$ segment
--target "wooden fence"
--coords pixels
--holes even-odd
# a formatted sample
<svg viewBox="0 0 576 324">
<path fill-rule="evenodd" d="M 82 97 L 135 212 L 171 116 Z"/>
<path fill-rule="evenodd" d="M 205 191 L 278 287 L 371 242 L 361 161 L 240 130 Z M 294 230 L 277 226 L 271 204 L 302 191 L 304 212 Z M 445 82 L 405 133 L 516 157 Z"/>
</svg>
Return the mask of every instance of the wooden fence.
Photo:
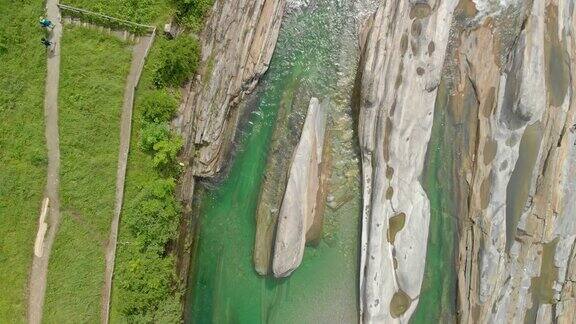
<svg viewBox="0 0 576 324">
<path fill-rule="evenodd" d="M 155 32 L 156 27 L 148 25 L 141 24 L 118 18 L 113 17 L 83 9 L 78 8 L 63 4 L 58 4 L 62 15 L 73 18 L 77 18 L 85 22 L 89 22 L 97 25 L 109 27 L 113 29 L 126 30 L 137 35 L 143 35 Z"/>
</svg>

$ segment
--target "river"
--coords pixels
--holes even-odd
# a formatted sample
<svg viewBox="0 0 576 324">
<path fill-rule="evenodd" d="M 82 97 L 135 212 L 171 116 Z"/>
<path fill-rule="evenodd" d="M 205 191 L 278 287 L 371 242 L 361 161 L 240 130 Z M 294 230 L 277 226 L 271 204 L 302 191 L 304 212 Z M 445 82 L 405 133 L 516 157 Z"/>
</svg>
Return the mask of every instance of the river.
<svg viewBox="0 0 576 324">
<path fill-rule="evenodd" d="M 281 28 L 277 46 L 268 71 L 255 92 L 243 108 L 246 113 L 237 135 L 235 153 L 225 177 L 219 183 L 201 187 L 197 196 L 200 225 L 197 250 L 190 277 L 186 321 L 190 323 L 358 323 L 358 309 L 359 217 L 361 212 L 361 185 L 355 121 L 351 106 L 351 100 L 358 59 L 358 28 L 365 15 L 375 8 L 376 1 L 365 0 L 353 1 L 317 0 L 301 8 L 289 7 Z M 332 169 L 328 192 L 331 202 L 326 209 L 322 238 L 316 247 L 307 247 L 302 264 L 290 277 L 282 280 L 260 276 L 255 272 L 252 260 L 255 232 L 255 214 L 268 156 L 272 138 L 279 110 L 297 98 L 300 105 L 307 105 L 311 96 L 330 101 L 328 132 L 331 141 Z M 452 272 L 446 272 L 445 278 L 435 285 L 434 273 L 450 268 L 452 252 L 442 243 L 433 243 L 434 238 L 443 239 L 442 231 L 453 228 L 443 220 L 441 211 L 432 215 L 431 250 L 427 255 L 439 260 L 428 269 L 424 286 L 438 292 L 428 302 L 437 297 L 451 295 L 441 291 Z M 438 308 L 428 305 L 418 312 L 416 322 L 424 322 L 426 312 L 442 312 Z M 431 205 L 441 207 L 440 192 Z M 429 180 L 437 176 L 434 170 L 428 169 Z M 439 164 L 441 158 L 432 156 Z M 448 243 L 453 244 L 451 236 Z"/>
</svg>

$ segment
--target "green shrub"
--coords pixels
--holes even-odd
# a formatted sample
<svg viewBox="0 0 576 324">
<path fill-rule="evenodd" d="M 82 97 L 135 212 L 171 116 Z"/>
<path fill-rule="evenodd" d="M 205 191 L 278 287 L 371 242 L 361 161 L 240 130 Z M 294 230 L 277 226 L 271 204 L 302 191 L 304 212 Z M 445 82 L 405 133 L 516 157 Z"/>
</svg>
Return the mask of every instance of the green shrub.
<svg viewBox="0 0 576 324">
<path fill-rule="evenodd" d="M 181 318 L 180 314 L 182 313 L 181 301 L 182 293 L 177 290 L 167 298 L 163 299 L 158 306 L 157 310 L 155 312 L 153 321 L 156 323 L 181 323 Z"/>
<path fill-rule="evenodd" d="M 175 274 L 173 257 L 166 255 L 166 245 L 177 237 L 180 213 L 180 208 L 174 194 L 176 183 L 173 178 L 157 178 L 144 186 L 136 198 L 132 200 L 127 212 L 123 219 L 133 240 L 126 247 L 130 256 L 128 260 L 119 264 L 118 273 L 118 287 L 123 298 L 122 313 L 129 318 L 130 322 L 155 323 L 179 323 L 179 298 L 178 287 L 175 286 L 178 281 Z"/>
<path fill-rule="evenodd" d="M 170 136 L 170 132 L 166 124 L 148 123 L 143 123 L 141 134 L 140 148 L 145 152 L 150 154 L 154 154 L 154 145 L 161 141 L 169 140 Z"/>
<path fill-rule="evenodd" d="M 195 32 L 197 32 L 201 29 L 204 19 L 211 8 L 214 0 L 172 0 L 173 5 L 176 6 L 178 22 L 190 28 Z"/>
<path fill-rule="evenodd" d="M 145 123 L 142 129 L 140 146 L 143 151 L 153 155 L 153 167 L 158 171 L 166 175 L 173 175 L 178 171 L 177 158 L 178 154 L 182 146 L 183 142 L 179 135 L 170 132 L 166 123 L 162 124 L 152 123 Z"/>
<path fill-rule="evenodd" d="M 172 94 L 165 90 L 152 90 L 145 94 L 142 100 L 142 106 L 143 110 L 142 115 L 144 120 L 151 123 L 162 123 L 170 121 L 175 115 L 178 105 L 178 101 Z"/>
<path fill-rule="evenodd" d="M 160 62 L 155 72 L 154 79 L 155 85 L 159 88 L 169 86 L 177 87 L 181 85 L 190 77 L 194 74 L 198 66 L 201 52 L 199 43 L 196 39 L 186 36 L 182 36 L 168 42 L 163 43 L 164 45 L 160 50 Z"/>
<path fill-rule="evenodd" d="M 178 154 L 182 147 L 183 141 L 179 136 L 173 134 L 170 138 L 166 140 L 162 140 L 154 144 L 153 148 L 155 152 L 153 159 L 153 164 L 156 169 L 167 174 L 174 174 L 178 168 L 176 163 Z"/>
<path fill-rule="evenodd" d="M 166 302 L 174 301 L 178 302 L 178 297 L 173 294 L 174 289 L 173 284 L 176 278 L 174 271 L 174 262 L 173 258 L 169 257 L 164 258 L 155 253 L 149 252 L 135 252 L 131 253 L 132 258 L 129 260 L 120 264 L 118 270 L 120 279 L 118 283 L 124 302 L 121 312 L 130 319 L 130 322 L 149 323 L 159 323 L 157 312 L 165 307 Z M 169 321 L 176 324 L 179 321 Z"/>
<path fill-rule="evenodd" d="M 131 215 L 127 217 L 126 222 L 131 232 L 136 239 L 141 251 L 152 251 L 159 255 L 163 255 L 166 244 L 176 236 L 179 219 L 180 208 L 174 196 L 175 184 L 175 180 L 171 178 L 166 179 L 157 179 L 148 184 L 142 191 L 139 198 L 132 203 L 136 204 L 131 209 Z"/>
<path fill-rule="evenodd" d="M 172 0 L 172 2 L 178 11 L 178 14 L 195 15 L 193 16 L 200 17 L 206 13 L 211 9 L 214 0 Z"/>
</svg>

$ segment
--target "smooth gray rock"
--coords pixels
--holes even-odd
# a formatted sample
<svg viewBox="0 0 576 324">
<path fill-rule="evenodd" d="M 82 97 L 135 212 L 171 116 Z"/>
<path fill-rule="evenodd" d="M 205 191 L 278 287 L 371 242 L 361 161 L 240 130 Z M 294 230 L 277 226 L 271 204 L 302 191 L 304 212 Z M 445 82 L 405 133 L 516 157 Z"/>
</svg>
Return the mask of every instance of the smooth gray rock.
<svg viewBox="0 0 576 324">
<path fill-rule="evenodd" d="M 301 264 L 306 241 L 306 234 L 311 227 L 321 204 L 325 204 L 324 200 L 318 201 L 318 192 L 320 191 L 322 170 L 324 142 L 326 127 L 327 107 L 319 103 L 318 99 L 312 97 L 307 113 L 299 143 L 295 149 L 288 176 L 288 182 L 279 212 L 277 230 L 275 239 L 272 270 L 275 277 L 287 277 Z"/>
<path fill-rule="evenodd" d="M 434 107 L 454 9 L 458 1 L 446 0 L 442 1 L 384 1 L 365 24 L 361 39 L 360 85 L 359 132 L 362 160 L 363 184 L 363 203 L 360 276 L 360 302 L 361 320 L 366 323 L 407 323 L 417 306 L 425 267 L 430 212 L 428 199 L 419 181 L 422 171 L 432 126 Z"/>
</svg>

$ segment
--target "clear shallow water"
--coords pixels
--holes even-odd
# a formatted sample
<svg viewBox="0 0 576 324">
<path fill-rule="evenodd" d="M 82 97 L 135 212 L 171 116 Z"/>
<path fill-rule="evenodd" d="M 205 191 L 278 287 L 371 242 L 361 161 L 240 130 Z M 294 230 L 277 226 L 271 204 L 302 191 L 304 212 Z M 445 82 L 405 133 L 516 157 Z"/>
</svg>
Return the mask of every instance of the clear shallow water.
<svg viewBox="0 0 576 324">
<path fill-rule="evenodd" d="M 194 323 L 292 323 L 336 322 L 349 323 L 357 322 L 358 220 L 360 212 L 360 198 L 357 161 L 353 148 L 354 138 L 334 139 L 333 151 L 335 168 L 329 190 L 338 199 L 340 192 L 353 195 L 336 210 L 327 209 L 323 236 L 318 247 L 307 247 L 301 267 L 288 278 L 281 280 L 259 277 L 254 270 L 252 260 L 255 230 L 255 211 L 277 113 L 282 101 L 291 100 L 290 96 L 314 96 L 335 101 L 330 110 L 332 136 L 339 137 L 345 128 L 352 129 L 352 121 L 348 114 L 350 97 L 356 65 L 355 6 L 327 0 L 317 2 L 307 8 L 291 12 L 284 22 L 269 70 L 247 108 L 253 111 L 238 138 L 238 149 L 227 176 L 214 190 L 203 189 L 199 199 L 200 225 L 196 263 L 192 266 L 187 321 Z"/>
<path fill-rule="evenodd" d="M 338 1 L 320 0 L 307 7 L 292 11 L 284 20 L 277 47 L 268 72 L 246 108 L 251 113 L 238 136 L 238 149 L 226 178 L 213 190 L 203 189 L 198 200 L 201 220 L 196 261 L 191 270 L 190 293 L 186 321 L 192 323 L 358 323 L 358 271 L 359 217 L 361 210 L 359 168 L 350 103 L 357 62 L 357 27 L 361 20 L 360 16 L 374 8 L 373 1 Z M 332 142 L 333 169 L 328 195 L 334 197 L 336 208 L 326 208 L 323 237 L 318 247 L 307 247 L 302 264 L 289 278 L 281 280 L 257 276 L 252 261 L 255 231 L 255 213 L 278 110 L 299 96 L 306 96 L 296 101 L 307 104 L 310 96 L 331 100 L 329 131 Z M 434 127 L 431 143 L 436 149 L 429 152 L 423 183 L 431 202 L 432 212 L 426 271 L 420 304 L 411 322 L 424 324 L 431 319 L 448 321 L 455 310 L 454 237 L 455 226 L 450 201 L 451 184 L 439 185 L 438 180 L 449 176 L 451 165 L 444 163 L 443 156 L 452 154 L 448 144 L 450 135 L 442 131 L 446 116 L 440 115 Z"/>
<path fill-rule="evenodd" d="M 448 113 L 451 103 L 444 81 L 439 88 L 436 103 L 434 121 L 425 164 L 424 172 L 421 182 L 430 202 L 431 210 L 425 272 L 418 306 L 411 320 L 412 323 L 456 323 L 456 286 L 455 257 L 457 242 L 456 232 L 457 228 L 457 221 L 456 202 L 458 198 L 455 193 L 454 178 L 454 163 L 456 163 L 455 145 L 453 139 L 457 137 L 455 124 Z"/>
</svg>

